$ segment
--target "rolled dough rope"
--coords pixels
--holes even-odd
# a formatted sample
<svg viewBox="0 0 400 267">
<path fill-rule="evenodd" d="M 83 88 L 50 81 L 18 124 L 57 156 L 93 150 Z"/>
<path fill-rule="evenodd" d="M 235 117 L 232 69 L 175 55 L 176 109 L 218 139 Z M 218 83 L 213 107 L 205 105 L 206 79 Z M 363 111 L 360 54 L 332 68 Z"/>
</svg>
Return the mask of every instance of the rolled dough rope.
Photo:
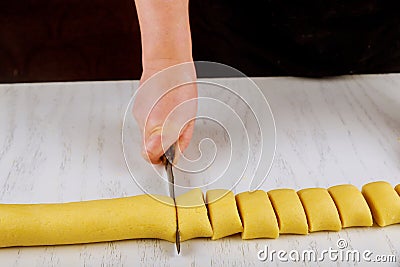
<svg viewBox="0 0 400 267">
<path fill-rule="evenodd" d="M 240 219 L 235 200 L 235 196 L 231 191 L 227 190 L 219 189 L 207 191 L 206 195 L 206 199 L 208 207 L 209 214 L 213 232 L 212 240 L 218 239 L 238 233 L 243 231 L 242 223 Z"/>
<path fill-rule="evenodd" d="M 374 219 L 379 226 L 385 226 L 400 223 L 400 197 L 389 183 L 382 181 L 368 183 L 362 187 L 362 192 L 372 212 Z"/>
<path fill-rule="evenodd" d="M 201 237 L 210 237 L 213 235 L 213 231 L 210 222 L 208 218 L 208 212 L 204 202 L 203 195 L 202 191 L 197 188 L 177 197 L 176 198 L 177 212 L 179 220 L 178 221 L 180 236 L 182 242 L 192 238 Z"/>
<path fill-rule="evenodd" d="M 339 212 L 343 222 L 343 227 L 370 225 L 371 219 L 357 189 L 350 185 L 342 185 L 329 188 L 329 192 L 322 188 L 302 189 L 296 193 L 290 189 L 278 189 L 267 192 L 271 203 L 267 202 L 268 196 L 262 191 L 240 193 L 236 197 L 238 205 L 232 192 L 227 190 L 211 190 L 206 193 L 209 221 L 200 188 L 176 198 L 178 206 L 176 214 L 173 200 L 169 197 L 144 195 L 124 198 L 59 204 L 0 204 L 0 247 L 71 244 L 142 238 L 157 238 L 175 242 L 176 216 L 178 212 L 182 240 L 203 236 L 207 237 L 212 235 L 213 240 L 243 231 L 242 223 L 238 211 L 239 207 L 245 226 L 242 238 L 273 237 L 278 235 L 277 228 L 279 224 L 281 233 L 306 233 L 307 225 L 310 232 L 328 230 L 339 231 L 342 225 Z M 380 181 L 367 184 L 362 188 L 362 193 L 372 212 L 373 219 L 381 226 L 400 223 L 400 185 L 397 185 L 395 191 L 389 183 Z M 273 207 L 279 223 L 272 223 Z M 198 203 L 198 206 L 186 209 L 181 206 L 191 206 Z M 272 228 L 266 227 L 267 220 Z M 303 207 L 307 218 L 305 222 Z M 259 213 L 262 208 L 265 214 Z"/>
<path fill-rule="evenodd" d="M 326 189 L 322 188 L 309 188 L 298 191 L 298 194 L 303 205 L 307 218 L 309 228 L 309 232 L 322 231 L 339 231 L 341 228 L 341 223 L 337 209 L 334 202 Z"/>
<path fill-rule="evenodd" d="M 268 192 L 268 196 L 271 201 L 276 213 L 279 225 L 279 230 L 281 234 L 308 234 L 308 229 L 307 218 L 299 197 L 294 189 L 276 189 Z"/>
<path fill-rule="evenodd" d="M 239 211 L 243 224 L 244 229 L 242 233 L 242 239 L 269 238 L 277 238 L 279 235 L 279 229 L 277 220 L 271 203 L 266 192 L 259 190 L 252 192 L 244 192 L 235 196 L 236 200 Z"/>
<path fill-rule="evenodd" d="M 125 198 L 58 204 L 0 204 L 0 247 L 21 246 L 51 245 L 85 243 L 142 238 L 157 238 L 174 242 L 176 229 L 176 213 L 173 200 L 169 197 L 159 196 L 155 199 L 147 194 Z"/>
<path fill-rule="evenodd" d="M 395 188 L 395 189 L 399 195 L 400 197 L 400 184 L 398 184 Z"/>
<path fill-rule="evenodd" d="M 366 201 L 361 193 L 355 185 L 346 184 L 344 185 L 339 185 L 331 187 L 328 190 L 335 203 L 339 213 L 343 228 L 349 227 L 360 226 L 372 226 L 373 222 L 371 212 Z"/>
</svg>

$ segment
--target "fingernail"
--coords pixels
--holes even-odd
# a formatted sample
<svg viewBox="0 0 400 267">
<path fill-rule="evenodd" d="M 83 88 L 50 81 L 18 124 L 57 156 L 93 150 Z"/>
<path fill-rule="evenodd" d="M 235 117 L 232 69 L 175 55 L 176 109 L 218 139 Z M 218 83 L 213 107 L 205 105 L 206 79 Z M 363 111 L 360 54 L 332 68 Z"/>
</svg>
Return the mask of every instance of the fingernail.
<svg viewBox="0 0 400 267">
<path fill-rule="evenodd" d="M 150 162 L 150 156 L 147 151 L 143 149 L 141 152 L 142 157 L 146 160 Z"/>
<path fill-rule="evenodd" d="M 148 140 L 145 145 L 145 153 L 149 156 L 147 157 L 152 158 L 153 155 L 154 157 L 154 150 L 157 149 L 157 139 L 159 138 L 159 134 L 155 134 L 151 136 L 150 136 Z"/>
</svg>

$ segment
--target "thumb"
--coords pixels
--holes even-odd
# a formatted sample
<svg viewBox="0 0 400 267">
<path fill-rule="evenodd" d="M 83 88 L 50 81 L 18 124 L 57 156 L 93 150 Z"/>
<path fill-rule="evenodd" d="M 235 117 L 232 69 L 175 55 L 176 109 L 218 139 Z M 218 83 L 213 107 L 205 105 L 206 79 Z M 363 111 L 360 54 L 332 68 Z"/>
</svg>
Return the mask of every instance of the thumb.
<svg viewBox="0 0 400 267">
<path fill-rule="evenodd" d="M 163 131 L 161 127 L 156 127 L 150 134 L 146 139 L 142 153 L 142 156 L 147 160 L 154 164 L 158 164 L 161 163 L 161 158 L 167 149 L 174 143 L 175 139 L 164 131 Z"/>
</svg>

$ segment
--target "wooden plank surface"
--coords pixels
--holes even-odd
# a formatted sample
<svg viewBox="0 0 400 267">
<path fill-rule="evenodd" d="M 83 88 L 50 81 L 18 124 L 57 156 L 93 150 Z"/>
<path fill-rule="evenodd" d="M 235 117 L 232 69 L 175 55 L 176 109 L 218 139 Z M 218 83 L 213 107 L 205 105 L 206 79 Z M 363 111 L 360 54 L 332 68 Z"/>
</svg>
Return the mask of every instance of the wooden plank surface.
<svg viewBox="0 0 400 267">
<path fill-rule="evenodd" d="M 126 196 L 144 193 L 132 180 L 126 167 L 121 146 L 122 119 L 130 98 L 139 83 L 135 82 L 105 82 L 0 85 L 0 203 L 45 203 L 75 201 Z M 400 181 L 400 75 L 365 75 L 323 80 L 288 78 L 256 78 L 256 82 L 270 103 L 275 118 L 277 135 L 276 157 L 269 176 L 261 188 L 267 190 L 286 187 L 297 189 L 320 186 L 325 187 L 345 183 L 351 183 L 359 187 L 370 181 L 385 180 L 396 186 Z M 344 239 L 348 246 L 343 250 L 372 251 L 371 259 L 378 255 L 395 255 L 397 262 L 385 263 L 381 266 L 398 266 L 400 262 L 400 224 L 388 227 L 356 228 L 333 232 L 314 233 L 307 236 L 283 235 L 275 240 L 266 239 L 242 241 L 239 235 L 216 241 L 205 239 L 192 240 L 182 243 L 182 255 L 177 256 L 172 243 L 156 240 L 137 240 L 79 245 L 0 249 L 0 266 L 130 266 L 134 265 L 151 266 L 222 266 L 288 265 L 294 261 L 283 262 L 277 258 L 260 261 L 257 256 L 260 250 L 291 251 L 313 250 L 319 255 L 324 250 L 335 249 L 341 251 L 337 245 L 338 240 Z M 327 255 L 323 261 L 299 261 L 299 265 L 328 266 L 332 265 L 349 266 L 357 265 L 352 261 L 330 260 Z M 160 182 L 149 180 L 147 189 L 153 192 L 163 191 L 167 195 L 167 187 L 160 189 Z M 238 79 L 215 79 L 232 87 L 241 83 Z M 245 187 L 238 186 L 234 192 L 241 192 Z M 359 266 L 367 263 L 362 258 Z"/>
</svg>

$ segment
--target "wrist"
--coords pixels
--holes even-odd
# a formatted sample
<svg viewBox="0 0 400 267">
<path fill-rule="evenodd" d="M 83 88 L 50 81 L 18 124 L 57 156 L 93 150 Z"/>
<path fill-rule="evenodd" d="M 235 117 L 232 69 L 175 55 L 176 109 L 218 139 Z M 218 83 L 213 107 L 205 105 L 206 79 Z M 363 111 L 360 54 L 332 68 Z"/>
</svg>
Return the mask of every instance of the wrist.
<svg viewBox="0 0 400 267">
<path fill-rule="evenodd" d="M 193 59 L 191 53 L 171 53 L 169 50 L 169 53 L 155 55 L 152 57 L 143 58 L 143 71 L 141 80 L 143 81 L 154 74 L 167 68 L 176 65 L 187 62 L 193 62 Z"/>
<path fill-rule="evenodd" d="M 143 70 L 146 70 L 164 68 L 181 63 L 193 61 L 192 54 L 192 47 L 190 34 L 187 36 L 177 36 L 171 39 L 165 40 L 166 39 L 149 42 L 143 46 L 142 58 Z"/>
</svg>

